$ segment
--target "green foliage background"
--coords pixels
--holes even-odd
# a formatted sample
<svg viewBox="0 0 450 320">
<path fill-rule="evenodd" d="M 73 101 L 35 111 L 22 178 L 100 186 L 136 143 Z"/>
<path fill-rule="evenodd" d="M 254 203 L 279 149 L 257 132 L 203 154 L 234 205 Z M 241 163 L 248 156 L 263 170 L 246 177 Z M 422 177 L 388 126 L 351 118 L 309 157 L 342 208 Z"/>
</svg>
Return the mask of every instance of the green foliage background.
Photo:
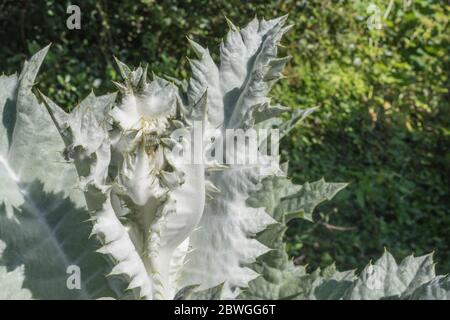
<svg viewBox="0 0 450 320">
<path fill-rule="evenodd" d="M 288 233 L 289 252 L 300 263 L 307 263 L 312 267 L 328 265 L 334 259 L 340 269 L 362 267 L 370 259 L 380 255 L 385 246 L 399 259 L 411 253 L 423 254 L 435 249 L 439 272 L 450 272 L 450 129 L 449 84 L 450 58 L 449 6 L 446 1 L 395 0 L 381 30 L 368 30 L 367 19 L 374 14 L 366 11 L 370 3 L 376 4 L 384 15 L 390 0 L 330 1 L 240 1 L 172 0 L 74 1 L 82 10 L 81 30 L 68 30 L 66 25 L 68 1 L 45 0 L 1 0 L 0 5 L 0 70 L 10 73 L 20 69 L 24 59 L 49 43 L 53 45 L 39 78 L 38 88 L 62 105 L 73 106 L 93 88 L 96 93 L 114 91 L 111 81 L 119 77 L 113 63 L 113 55 L 130 64 L 147 63 L 155 73 L 183 77 L 190 75 L 186 56 L 193 56 L 184 37 L 188 34 L 199 43 L 208 45 L 217 58 L 217 47 L 227 30 L 225 15 L 237 25 L 245 25 L 254 15 L 269 18 L 288 13 L 294 26 L 284 41 L 285 49 L 293 58 L 286 72 L 287 79 L 274 88 L 273 97 L 284 105 L 299 108 L 316 106 L 320 108 L 283 143 L 283 157 L 290 162 L 292 176 L 297 182 L 312 181 L 324 177 L 327 181 L 350 182 L 349 186 L 332 201 L 318 208 L 314 225 L 301 220 L 293 223 Z"/>
</svg>

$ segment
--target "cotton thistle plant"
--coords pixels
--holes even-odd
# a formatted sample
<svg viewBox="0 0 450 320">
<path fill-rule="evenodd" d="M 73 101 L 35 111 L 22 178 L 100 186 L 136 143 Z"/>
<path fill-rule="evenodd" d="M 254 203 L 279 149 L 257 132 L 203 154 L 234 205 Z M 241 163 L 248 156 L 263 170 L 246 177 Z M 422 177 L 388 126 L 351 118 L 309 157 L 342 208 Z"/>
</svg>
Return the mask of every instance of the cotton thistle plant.
<svg viewBox="0 0 450 320">
<path fill-rule="evenodd" d="M 117 83 L 121 96 L 120 102 L 111 110 L 107 105 L 101 112 L 94 112 L 91 107 L 82 105 L 70 114 L 66 114 L 47 99 L 45 103 L 67 145 L 66 150 L 72 156 L 83 186 L 88 208 L 92 212 L 93 234 L 99 238 L 103 246 L 97 251 L 109 257 L 113 264 L 111 275 L 121 275 L 129 280 L 129 289 L 134 289 L 137 297 L 149 299 L 168 299 L 174 297 L 180 268 L 188 249 L 187 238 L 196 226 L 203 212 L 205 200 L 205 170 L 202 164 L 177 165 L 172 149 L 175 145 L 182 149 L 189 141 L 176 141 L 172 135 L 175 130 L 192 131 L 192 122 L 206 117 L 206 101 L 201 99 L 192 106 L 196 112 L 187 112 L 180 103 L 176 87 L 171 83 L 155 76 L 151 82 L 146 80 L 146 70 L 140 67 L 132 71 L 122 63 L 117 62 L 125 83 Z M 92 141 L 92 129 L 99 136 Z"/>
<path fill-rule="evenodd" d="M 295 266 L 286 254 L 283 237 L 288 221 L 299 218 L 311 221 L 314 208 L 323 201 L 330 199 L 346 185 L 319 181 L 296 186 L 287 178 L 288 164 L 279 165 L 276 140 L 287 135 L 294 125 L 312 112 L 314 108 L 292 112 L 290 120 L 283 122 L 281 115 L 291 109 L 272 103 L 268 95 L 273 84 L 282 77 L 282 71 L 289 57 L 277 58 L 277 48 L 283 34 L 291 27 L 286 25 L 286 16 L 268 21 L 255 19 L 241 30 L 228 21 L 230 29 L 220 48 L 220 66 L 216 65 L 206 48 L 188 39 L 198 58 L 191 60 L 192 78 L 188 81 L 157 77 L 147 80 L 147 68 L 132 69 L 117 60 L 123 82 L 116 84 L 120 93 L 96 97 L 92 93 L 68 114 L 42 93 L 38 93 L 41 104 L 31 91 L 39 68 L 48 49 L 43 49 L 26 62 L 21 75 L 0 76 L 0 246 L 0 298 L 68 299 L 93 299 L 105 297 L 120 299 L 216 299 L 228 298 L 267 299 L 373 299 L 388 298 L 441 299 L 450 297 L 450 277 L 436 276 L 431 255 L 406 258 L 399 266 L 387 251 L 375 264 L 368 265 L 357 277 L 353 271 L 339 272 L 334 266 L 309 273 L 304 266 Z M 278 128 L 259 140 L 256 148 L 251 149 L 250 142 L 234 145 L 236 131 L 266 130 Z M 69 290 L 67 268 L 74 265 L 81 269 L 80 290 Z M 246 158 L 248 150 L 256 151 L 257 162 L 235 163 L 233 158 Z"/>
</svg>

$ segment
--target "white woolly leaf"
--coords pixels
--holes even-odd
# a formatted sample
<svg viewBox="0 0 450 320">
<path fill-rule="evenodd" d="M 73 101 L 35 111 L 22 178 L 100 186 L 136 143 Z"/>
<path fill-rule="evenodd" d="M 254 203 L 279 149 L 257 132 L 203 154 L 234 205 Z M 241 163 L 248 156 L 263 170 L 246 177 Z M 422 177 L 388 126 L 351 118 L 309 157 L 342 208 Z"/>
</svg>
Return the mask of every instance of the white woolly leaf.
<svg viewBox="0 0 450 320">
<path fill-rule="evenodd" d="M 8 273 L 0 281 L 0 288 L 7 288 L 10 277 L 22 278 L 20 285 L 27 294 L 19 297 L 32 297 L 37 299 L 92 298 L 113 294 L 104 276 L 108 271 L 107 262 L 94 252 L 96 242 L 88 239 L 90 225 L 84 221 L 89 218 L 82 193 L 77 189 L 78 184 L 75 167 L 64 159 L 62 153 L 64 144 L 45 107 L 39 103 L 31 91 L 37 72 L 48 49 L 45 48 L 32 57 L 25 65 L 20 76 L 1 77 L 0 102 L 0 239 L 5 245 L 0 263 L 0 269 Z M 70 290 L 67 285 L 68 276 L 67 270 L 72 264 L 81 268 L 81 290 Z"/>
</svg>

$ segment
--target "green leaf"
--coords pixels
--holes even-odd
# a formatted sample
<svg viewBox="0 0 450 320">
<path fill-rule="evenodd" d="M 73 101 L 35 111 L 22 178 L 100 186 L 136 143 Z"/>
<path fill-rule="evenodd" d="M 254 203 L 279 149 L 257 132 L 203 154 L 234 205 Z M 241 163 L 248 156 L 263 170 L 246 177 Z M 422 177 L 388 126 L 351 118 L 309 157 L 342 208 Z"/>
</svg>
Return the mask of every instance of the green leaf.
<svg viewBox="0 0 450 320">
<path fill-rule="evenodd" d="M 175 296 L 174 300 L 222 300 L 224 285 L 222 284 L 218 284 L 220 285 L 204 290 L 198 290 L 199 285 L 193 285 L 185 287 L 179 291 Z"/>
<path fill-rule="evenodd" d="M 345 183 L 328 183 L 323 179 L 310 183 L 305 183 L 299 191 L 292 195 L 285 197 L 281 200 L 279 205 L 286 216 L 286 220 L 288 221 L 294 218 L 301 218 L 312 221 L 312 215 L 315 207 L 323 201 L 330 200 L 341 190 L 348 185 Z"/>
<path fill-rule="evenodd" d="M 345 187 L 345 184 L 336 184 L 326 183 L 323 179 L 317 182 L 300 186 L 295 185 L 285 177 L 268 177 L 262 181 L 262 188 L 252 193 L 247 201 L 248 205 L 256 207 L 264 206 L 266 210 L 278 223 L 269 227 L 258 235 L 258 240 L 272 249 L 272 250 L 257 259 L 253 267 L 261 276 L 251 282 L 248 289 L 243 292 L 240 298 L 249 299 L 290 299 L 304 297 L 304 292 L 320 286 L 322 296 L 332 296 L 328 289 L 335 279 L 331 277 L 325 284 L 323 279 L 316 275 L 311 276 L 307 275 L 305 268 L 301 266 L 295 266 L 289 259 L 285 249 L 285 244 L 283 240 L 287 221 L 293 218 L 303 218 L 311 221 L 312 211 L 316 205 L 326 199 L 330 199 L 340 190 Z M 336 280 L 347 277 L 347 273 L 343 274 L 335 273 Z M 341 291 L 348 286 L 351 282 L 341 286 Z M 292 214 L 299 212 L 303 214 Z"/>
<path fill-rule="evenodd" d="M 370 263 L 366 266 L 359 276 L 355 278 L 353 271 L 341 272 L 337 272 L 332 265 L 331 270 L 317 271 L 303 278 L 304 282 L 304 289 L 302 295 L 298 298 L 305 299 L 334 299 L 357 300 L 402 299 L 448 299 L 450 295 L 450 284 L 448 276 L 440 276 L 436 277 L 432 258 L 431 254 L 418 257 L 410 256 L 406 258 L 398 265 L 395 260 L 389 252 L 386 251 L 374 264 Z"/>
<path fill-rule="evenodd" d="M 404 259 L 399 266 L 390 253 L 386 251 L 374 264 L 370 264 L 366 266 L 346 296 L 347 299 L 368 299 L 395 298 L 406 297 L 412 294 L 417 288 L 436 277 L 432 258 L 432 254 L 419 257 L 410 256 Z"/>
<path fill-rule="evenodd" d="M 354 270 L 342 272 L 337 271 L 335 265 L 333 264 L 322 270 L 319 269 L 308 275 L 303 277 L 303 282 L 301 286 L 303 290 L 302 294 L 297 297 L 298 299 L 319 300 L 337 300 L 342 298 L 351 286 L 355 278 Z"/>
<path fill-rule="evenodd" d="M 413 292 L 408 298 L 414 300 L 450 300 L 450 276 L 438 276 L 432 280 L 422 285 Z"/>
</svg>

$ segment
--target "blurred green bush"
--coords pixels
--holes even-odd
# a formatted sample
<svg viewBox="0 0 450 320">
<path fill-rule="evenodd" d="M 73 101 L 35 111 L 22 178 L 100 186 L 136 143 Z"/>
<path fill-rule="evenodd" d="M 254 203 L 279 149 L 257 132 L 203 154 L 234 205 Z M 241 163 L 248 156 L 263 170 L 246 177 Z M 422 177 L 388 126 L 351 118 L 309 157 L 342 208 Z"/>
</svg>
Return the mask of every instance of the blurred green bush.
<svg viewBox="0 0 450 320">
<path fill-rule="evenodd" d="M 299 108 L 316 106 L 320 109 L 284 142 L 283 157 L 290 162 L 292 177 L 299 182 L 316 180 L 323 176 L 329 181 L 348 181 L 351 185 L 333 201 L 318 208 L 316 216 L 317 223 L 295 222 L 289 231 L 289 250 L 299 263 L 309 263 L 312 267 L 328 265 L 334 259 L 340 268 L 361 267 L 369 259 L 379 255 L 384 246 L 400 258 L 410 253 L 422 254 L 435 249 L 441 272 L 450 272 L 450 169 L 449 16 L 450 6 L 444 1 L 406 0 L 390 0 L 332 1 L 284 1 L 128 0 L 118 1 L 86 0 L 71 3 L 81 6 L 81 30 L 67 30 L 66 25 L 68 1 L 44 0 L 2 0 L 0 4 L 0 70 L 10 73 L 20 69 L 23 60 L 48 43 L 53 45 L 39 78 L 38 87 L 61 105 L 73 106 L 93 88 L 99 94 L 115 90 L 110 81 L 119 78 L 111 57 L 116 56 L 129 64 L 147 63 L 155 73 L 181 77 L 189 76 L 187 56 L 194 56 L 187 45 L 186 34 L 214 50 L 227 30 L 225 15 L 237 25 L 245 25 L 254 15 L 269 18 L 288 13 L 295 26 L 284 41 L 285 49 L 293 58 L 286 72 L 287 79 L 274 88 L 273 97 L 284 105 Z M 381 30 L 369 30 L 368 21 L 375 13 L 367 10 L 371 3 L 379 7 L 381 15 L 387 14 Z"/>
</svg>

